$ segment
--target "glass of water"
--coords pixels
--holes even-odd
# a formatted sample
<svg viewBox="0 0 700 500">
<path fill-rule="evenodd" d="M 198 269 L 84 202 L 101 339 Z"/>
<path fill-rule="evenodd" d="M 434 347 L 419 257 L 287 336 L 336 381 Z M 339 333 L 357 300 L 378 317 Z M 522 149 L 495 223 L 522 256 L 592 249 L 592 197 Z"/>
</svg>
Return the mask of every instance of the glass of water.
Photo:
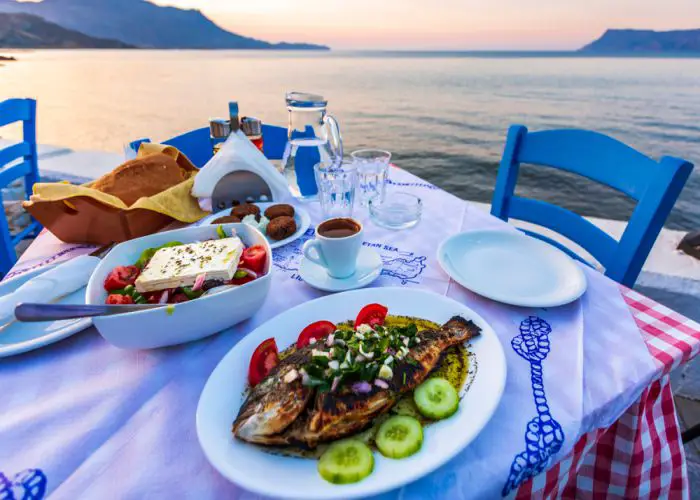
<svg viewBox="0 0 700 500">
<path fill-rule="evenodd" d="M 383 150 L 365 149 L 352 152 L 351 155 L 353 162 L 357 166 L 358 186 L 358 193 L 359 201 L 362 206 L 366 206 L 371 200 L 376 198 L 380 202 L 384 200 L 385 192 L 389 169 L 389 165 L 391 158 L 391 153 Z"/>
<path fill-rule="evenodd" d="M 325 218 L 348 217 L 352 216 L 355 194 L 355 188 L 357 180 L 357 167 L 354 162 L 342 161 L 329 161 L 317 163 L 313 168 L 318 189 L 318 195 L 322 210 Z"/>
</svg>

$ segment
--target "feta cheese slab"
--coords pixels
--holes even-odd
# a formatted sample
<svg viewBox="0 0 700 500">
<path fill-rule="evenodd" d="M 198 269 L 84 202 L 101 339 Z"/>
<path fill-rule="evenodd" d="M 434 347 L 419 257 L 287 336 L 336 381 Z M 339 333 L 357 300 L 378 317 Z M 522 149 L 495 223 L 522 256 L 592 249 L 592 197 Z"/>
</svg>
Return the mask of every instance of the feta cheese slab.
<svg viewBox="0 0 700 500">
<path fill-rule="evenodd" d="M 136 290 L 141 293 L 155 291 L 184 286 L 192 286 L 198 276 L 204 273 L 207 279 L 228 280 L 232 278 L 236 271 L 244 247 L 239 237 L 235 236 L 227 238 L 164 248 L 157 251 L 141 273 L 135 282 Z"/>
</svg>

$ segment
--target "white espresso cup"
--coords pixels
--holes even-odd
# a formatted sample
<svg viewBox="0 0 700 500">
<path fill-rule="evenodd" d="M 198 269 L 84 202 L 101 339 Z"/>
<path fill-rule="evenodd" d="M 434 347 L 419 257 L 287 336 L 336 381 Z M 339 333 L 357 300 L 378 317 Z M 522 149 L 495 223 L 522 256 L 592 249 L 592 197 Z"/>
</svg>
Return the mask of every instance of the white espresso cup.
<svg viewBox="0 0 700 500">
<path fill-rule="evenodd" d="M 308 241 L 303 245 L 303 253 L 306 258 L 326 269 L 329 276 L 333 278 L 342 279 L 352 276 L 356 271 L 358 256 L 362 246 L 363 226 L 359 221 L 351 218 L 334 218 L 322 222 L 316 229 L 316 238 Z"/>
</svg>

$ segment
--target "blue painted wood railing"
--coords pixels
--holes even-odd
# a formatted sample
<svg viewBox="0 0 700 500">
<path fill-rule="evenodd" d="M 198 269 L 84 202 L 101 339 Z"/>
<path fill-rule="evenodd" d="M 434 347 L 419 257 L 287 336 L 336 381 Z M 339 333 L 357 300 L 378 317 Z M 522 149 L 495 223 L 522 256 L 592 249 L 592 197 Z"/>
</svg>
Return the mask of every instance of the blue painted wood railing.
<svg viewBox="0 0 700 500">
<path fill-rule="evenodd" d="M 36 101 L 29 99 L 8 99 L 0 103 L 0 127 L 22 121 L 23 131 L 23 140 L 17 143 L 0 150 L 0 189 L 6 188 L 18 179 L 24 178 L 25 186 L 25 193 L 27 198 L 31 195 L 33 186 L 39 179 L 36 134 Z M 36 236 L 41 229 L 40 224 L 32 218 L 30 225 L 17 234 L 11 236 L 7 219 L 4 215 L 0 220 L 0 276 L 4 276 L 15 263 L 17 259 L 15 247 L 22 239 Z M 3 197 L 0 193 L 0 202 Z"/>
<path fill-rule="evenodd" d="M 548 228 L 577 243 L 603 265 L 607 276 L 629 287 L 633 286 L 659 233 L 693 168 L 693 164 L 681 159 L 666 156 L 657 162 L 632 148 L 608 136 L 590 131 L 569 129 L 529 132 L 525 126 L 515 125 L 510 128 L 497 178 L 491 213 L 505 221 L 512 218 L 529 222 Z M 521 163 L 534 164 L 568 171 L 607 185 L 623 193 L 637 201 L 637 205 L 619 242 L 584 218 L 568 210 L 546 202 L 514 196 L 514 191 Z M 584 261 L 568 248 L 539 233 L 524 231 L 530 235 L 551 243 L 578 259 Z"/>
<path fill-rule="evenodd" d="M 187 156 L 197 167 L 201 168 L 211 159 L 214 144 L 210 136 L 209 128 L 205 127 L 187 132 L 181 135 L 165 140 L 163 144 L 172 145 Z M 302 195 L 307 196 L 318 193 L 313 171 L 313 167 L 319 160 L 318 151 L 313 148 L 300 148 L 295 160 L 297 179 Z M 263 137 L 263 152 L 269 160 L 279 160 L 283 158 L 287 143 L 287 128 L 271 125 L 263 125 L 262 129 Z M 150 139 L 139 139 L 128 144 L 136 152 L 142 142 L 150 142 Z"/>
</svg>

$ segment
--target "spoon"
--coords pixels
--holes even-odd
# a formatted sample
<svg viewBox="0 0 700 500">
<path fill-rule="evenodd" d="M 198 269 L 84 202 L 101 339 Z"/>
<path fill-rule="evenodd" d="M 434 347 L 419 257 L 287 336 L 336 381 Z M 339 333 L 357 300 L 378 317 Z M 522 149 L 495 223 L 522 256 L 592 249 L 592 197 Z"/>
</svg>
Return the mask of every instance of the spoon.
<svg viewBox="0 0 700 500">
<path fill-rule="evenodd" d="M 21 303 L 16 306 L 14 314 L 17 320 L 24 322 L 38 322 L 111 315 L 128 313 L 164 307 L 169 304 L 140 304 L 118 305 L 91 305 L 69 304 L 25 303 Z"/>
</svg>

